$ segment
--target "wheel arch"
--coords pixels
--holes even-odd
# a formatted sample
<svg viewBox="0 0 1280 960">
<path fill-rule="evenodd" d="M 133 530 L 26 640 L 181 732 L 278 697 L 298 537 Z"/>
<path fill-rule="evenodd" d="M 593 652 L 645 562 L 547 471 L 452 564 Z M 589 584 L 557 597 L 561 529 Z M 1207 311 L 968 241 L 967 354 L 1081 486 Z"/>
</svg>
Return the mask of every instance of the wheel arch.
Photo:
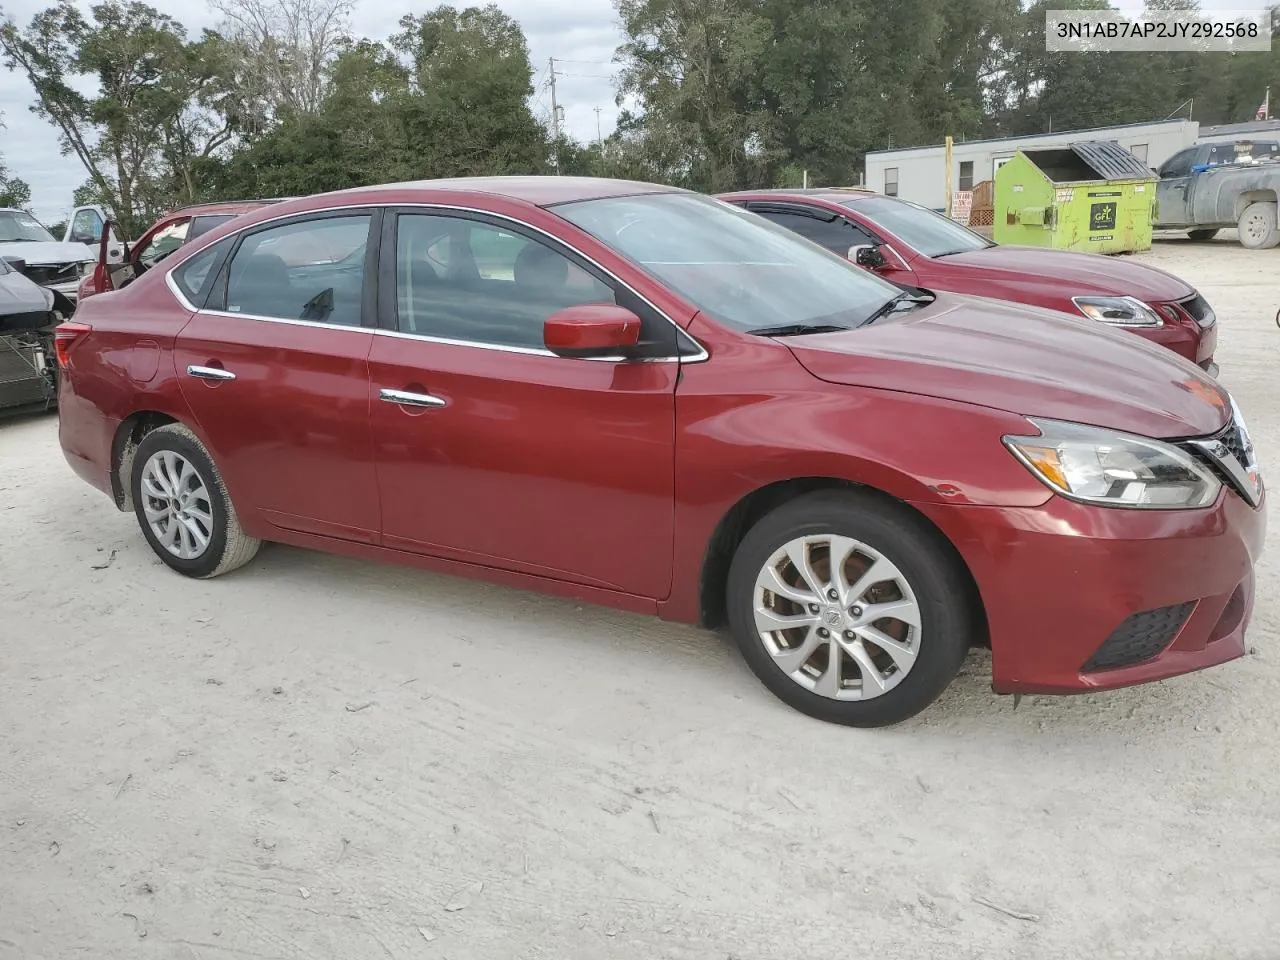
<svg viewBox="0 0 1280 960">
<path fill-rule="evenodd" d="M 806 476 L 772 482 L 752 490 L 733 504 L 716 525 L 704 551 L 699 580 L 700 619 L 703 626 L 715 629 L 727 620 L 726 597 L 729 568 L 736 550 L 752 527 L 768 514 L 797 497 L 821 490 L 840 490 L 857 491 L 880 498 L 894 509 L 909 513 L 934 535 L 940 548 L 946 552 L 961 574 L 966 584 L 970 606 L 977 618 L 976 633 L 984 645 L 990 644 L 984 602 L 975 578 L 963 556 L 942 530 L 928 517 L 908 502 L 867 484 L 831 476 Z"/>
<path fill-rule="evenodd" d="M 1256 202 L 1262 202 L 1277 203 L 1278 197 L 1277 190 L 1272 188 L 1259 188 L 1243 191 L 1237 195 L 1234 205 L 1234 220 L 1238 221 L 1248 207 Z"/>
<path fill-rule="evenodd" d="M 142 410 L 131 414 L 120 423 L 112 442 L 110 479 L 113 498 L 118 509 L 123 512 L 130 512 L 134 509 L 131 485 L 127 479 L 131 474 L 134 454 L 145 436 L 159 427 L 180 422 L 175 416 L 156 410 Z"/>
</svg>

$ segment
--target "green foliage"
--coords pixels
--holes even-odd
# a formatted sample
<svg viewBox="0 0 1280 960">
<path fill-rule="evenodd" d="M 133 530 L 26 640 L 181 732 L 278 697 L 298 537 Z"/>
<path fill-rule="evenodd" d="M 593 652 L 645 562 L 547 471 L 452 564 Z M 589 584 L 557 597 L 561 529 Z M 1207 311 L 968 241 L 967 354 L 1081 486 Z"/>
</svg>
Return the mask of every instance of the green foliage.
<svg viewBox="0 0 1280 960">
<path fill-rule="evenodd" d="M 31 199 L 31 193 L 29 185 L 23 180 L 11 175 L 5 165 L 2 158 L 0 158 L 0 207 L 9 207 L 23 209 L 27 208 Z"/>
<path fill-rule="evenodd" d="M 144 228 L 172 199 L 197 192 L 191 174 L 196 161 L 209 156 L 231 139 L 231 120 L 216 115 L 217 98 L 228 88 L 220 38 L 210 33 L 195 43 L 188 42 L 184 29 L 171 17 L 137 0 L 105 0 L 89 7 L 87 16 L 72 0 L 61 0 L 34 16 L 25 30 L 10 20 L 0 26 L 0 45 L 6 66 L 26 75 L 37 97 L 31 109 L 57 129 L 62 150 L 79 158 L 100 196 L 110 199 L 126 232 Z M 86 85 L 97 88 L 93 95 L 80 92 Z"/>
</svg>

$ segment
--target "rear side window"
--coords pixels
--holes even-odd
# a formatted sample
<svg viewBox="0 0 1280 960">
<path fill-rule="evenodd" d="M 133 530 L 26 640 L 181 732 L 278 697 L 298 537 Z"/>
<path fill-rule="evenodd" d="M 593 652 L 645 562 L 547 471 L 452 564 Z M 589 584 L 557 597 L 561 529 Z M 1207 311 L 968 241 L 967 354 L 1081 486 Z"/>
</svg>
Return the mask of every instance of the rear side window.
<svg viewBox="0 0 1280 960">
<path fill-rule="evenodd" d="M 227 284 L 226 311 L 271 319 L 303 320 L 318 323 L 347 326 L 361 326 L 366 254 L 371 215 L 363 214 L 305 220 L 262 230 L 246 237 L 231 259 Z"/>
<path fill-rule="evenodd" d="M 234 218 L 232 214 L 212 215 L 197 216 L 192 220 L 187 239 L 189 241 L 210 231 L 216 227 Z"/>
<path fill-rule="evenodd" d="M 174 281 L 189 301 L 198 308 L 202 306 L 212 279 L 212 271 L 222 260 L 230 245 L 231 237 L 212 245 L 196 254 L 180 265 L 173 272 Z"/>
</svg>

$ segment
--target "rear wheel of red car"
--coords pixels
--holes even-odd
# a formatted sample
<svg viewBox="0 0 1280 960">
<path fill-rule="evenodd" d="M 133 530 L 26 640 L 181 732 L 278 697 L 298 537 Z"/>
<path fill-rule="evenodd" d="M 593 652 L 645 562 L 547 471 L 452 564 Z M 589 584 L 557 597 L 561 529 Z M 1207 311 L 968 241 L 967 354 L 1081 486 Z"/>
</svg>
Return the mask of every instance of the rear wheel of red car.
<svg viewBox="0 0 1280 960">
<path fill-rule="evenodd" d="M 1196 229 L 1188 231 L 1188 238 L 1194 242 L 1206 242 L 1212 240 L 1220 231 L 1216 228 L 1210 229 Z"/>
<path fill-rule="evenodd" d="M 1244 247 L 1252 249 L 1268 249 L 1280 244 L 1280 230 L 1277 226 L 1277 202 L 1259 201 L 1250 204 L 1241 214 L 1238 223 L 1238 231 L 1240 242 Z"/>
<path fill-rule="evenodd" d="M 734 638 L 753 671 L 774 694 L 796 709 L 821 720 L 860 727 L 876 727 L 900 722 L 923 710 L 943 692 L 961 666 L 973 638 L 972 595 L 953 550 L 921 517 L 881 495 L 862 491 L 820 491 L 794 499 L 759 521 L 745 536 L 731 564 L 727 594 L 729 621 Z"/>
<path fill-rule="evenodd" d="M 133 474 L 130 481 L 135 512 L 145 538 L 162 561 L 175 570 L 193 578 L 209 578 L 234 570 L 251 560 L 257 554 L 261 541 L 246 535 L 239 525 L 233 505 L 214 462 L 198 438 L 186 427 L 174 424 L 157 428 L 144 436 L 133 459 Z"/>
</svg>

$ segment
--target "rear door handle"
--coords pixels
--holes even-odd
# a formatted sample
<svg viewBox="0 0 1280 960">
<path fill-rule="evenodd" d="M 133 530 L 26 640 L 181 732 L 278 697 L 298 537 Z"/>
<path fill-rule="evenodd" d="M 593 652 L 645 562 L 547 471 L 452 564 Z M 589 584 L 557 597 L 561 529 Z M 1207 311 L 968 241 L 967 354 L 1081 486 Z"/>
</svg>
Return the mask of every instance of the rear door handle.
<svg viewBox="0 0 1280 960">
<path fill-rule="evenodd" d="M 390 389 L 380 389 L 380 400 L 401 405 L 424 407 L 440 407 L 448 404 L 445 399 L 428 394 Z"/>
<path fill-rule="evenodd" d="M 236 374 L 222 368 L 194 365 L 188 365 L 187 370 L 188 375 L 201 379 L 221 381 L 236 380 Z"/>
</svg>

